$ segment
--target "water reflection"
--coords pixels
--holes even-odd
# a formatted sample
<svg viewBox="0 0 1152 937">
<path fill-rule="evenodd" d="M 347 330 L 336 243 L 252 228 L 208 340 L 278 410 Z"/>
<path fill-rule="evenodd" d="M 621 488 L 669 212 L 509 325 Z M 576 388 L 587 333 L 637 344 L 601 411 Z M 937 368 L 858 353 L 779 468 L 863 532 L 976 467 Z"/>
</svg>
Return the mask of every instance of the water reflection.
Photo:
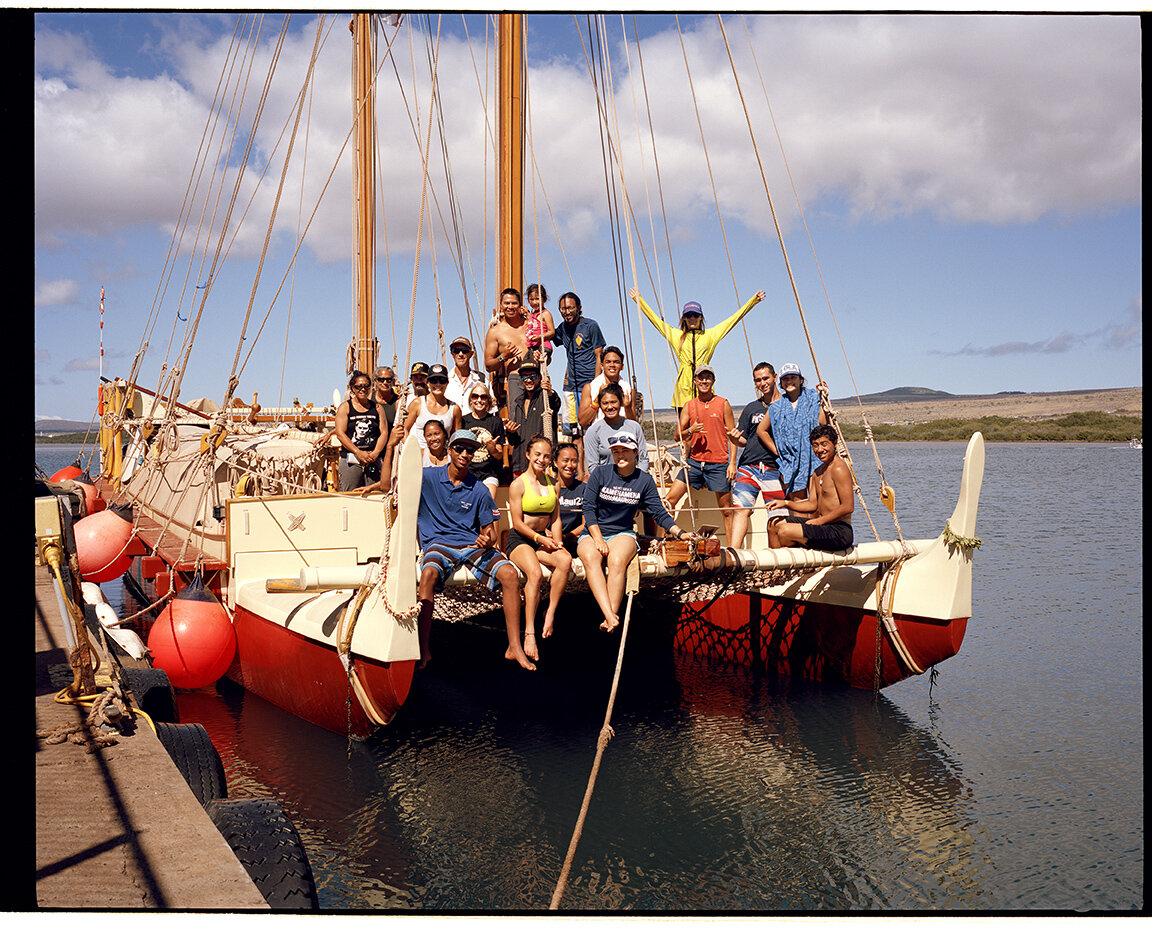
<svg viewBox="0 0 1152 937">
<path fill-rule="evenodd" d="M 753 674 L 669 654 L 641 637 L 626 656 L 612 740 L 606 753 L 563 902 L 565 911 L 793 910 L 990 908 L 986 838 L 971 814 L 970 789 L 960 769 L 931 731 L 917 726 L 883 696 Z M 352 743 L 301 722 L 243 691 L 181 694 L 181 717 L 205 723 L 229 769 L 230 794 L 278 798 L 296 821 L 314 864 L 324 908 L 523 911 L 546 909 L 555 886 L 584 792 L 615 662 L 615 641 L 568 641 L 543 648 L 556 659 L 538 674 L 476 664 L 500 649 L 502 627 L 454 627 L 441 633 L 434 671 L 418 682 L 402 717 L 371 743 Z"/>
</svg>

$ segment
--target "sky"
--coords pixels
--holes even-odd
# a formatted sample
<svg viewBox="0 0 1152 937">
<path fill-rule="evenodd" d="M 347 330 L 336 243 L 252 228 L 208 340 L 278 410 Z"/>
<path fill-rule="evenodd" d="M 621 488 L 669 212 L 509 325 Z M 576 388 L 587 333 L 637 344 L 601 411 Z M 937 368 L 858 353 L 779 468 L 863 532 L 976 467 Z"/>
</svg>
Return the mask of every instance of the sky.
<svg viewBox="0 0 1152 937">
<path fill-rule="evenodd" d="M 674 376 L 668 345 L 626 296 L 633 286 L 671 322 L 689 299 L 702 303 L 707 325 L 717 325 L 760 289 L 767 297 L 719 344 L 716 391 L 739 407 L 753 397 L 752 363 L 797 363 L 811 384 L 823 377 L 835 399 L 912 385 L 957 394 L 1057 391 L 1142 385 L 1141 35 L 1137 16 L 897 14 L 681 15 L 527 16 L 529 126 L 525 282 L 544 282 L 554 316 L 560 293 L 574 290 L 650 403 L 667 408 Z M 346 388 L 345 351 L 354 331 L 350 71 L 347 14 L 330 14 L 322 24 L 312 88 L 293 136 L 297 100 L 318 33 L 315 14 L 292 15 L 256 133 L 239 132 L 228 156 L 216 148 L 223 134 L 208 118 L 238 19 L 235 14 L 113 11 L 35 15 L 35 418 L 90 420 L 100 379 L 127 376 L 143 348 L 138 382 L 149 389 L 179 367 L 182 397 L 223 400 L 230 372 L 239 373 L 236 396 L 268 406 L 330 402 Z M 381 46 L 392 43 L 378 79 L 383 229 L 377 240 L 377 327 L 383 363 L 442 360 L 440 337 L 481 336 L 502 285 L 494 282 L 492 24 L 483 14 L 410 16 L 381 28 Z M 242 112 L 248 128 L 284 18 L 269 14 L 261 23 Z M 207 275 L 218 241 L 194 248 L 195 230 L 219 231 L 245 143 L 252 145 L 215 273 Z M 614 154 L 609 183 L 589 63 L 595 26 L 603 32 L 594 60 Z M 206 171 L 186 203 L 198 151 L 231 170 L 219 200 Z M 428 133 L 432 59 L 439 105 Z M 291 137 L 294 163 L 282 178 L 279 163 Z M 558 385 L 565 360 L 561 350 L 551 368 Z"/>
</svg>

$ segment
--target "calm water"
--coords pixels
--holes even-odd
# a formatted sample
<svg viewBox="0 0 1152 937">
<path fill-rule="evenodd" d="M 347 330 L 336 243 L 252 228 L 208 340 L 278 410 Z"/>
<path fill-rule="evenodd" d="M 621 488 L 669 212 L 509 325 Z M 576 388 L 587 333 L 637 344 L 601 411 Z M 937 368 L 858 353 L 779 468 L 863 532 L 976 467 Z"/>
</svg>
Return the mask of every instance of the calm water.
<svg viewBox="0 0 1152 937">
<path fill-rule="evenodd" d="M 1144 905 L 1142 590 L 1142 453 L 1119 445 L 989 444 L 978 526 L 973 616 L 961 654 L 939 666 L 935 686 L 926 675 L 873 693 L 792 683 L 674 654 L 633 627 L 612 722 L 617 734 L 606 750 L 562 907 L 565 911 L 745 911 L 749 912 L 1129 910 Z M 274 796 L 290 812 L 306 843 L 326 910 L 530 911 L 547 909 L 565 857 L 591 768 L 615 662 L 617 641 L 544 646 L 541 671 L 531 676 L 502 666 L 500 630 L 459 626 L 433 634 L 434 666 L 418 679 L 405 709 L 380 740 L 354 744 L 310 726 L 237 689 L 180 694 L 181 718 L 206 724 L 226 764 L 231 796 Z M 964 445 L 907 443 L 878 446 L 905 537 L 936 536 L 955 503 Z M 872 451 L 856 444 L 852 453 L 874 518 L 879 510 Z M 75 457 L 43 446 L 36 458 L 49 473 Z M 1107 505 L 1085 493 L 1108 489 Z"/>
</svg>

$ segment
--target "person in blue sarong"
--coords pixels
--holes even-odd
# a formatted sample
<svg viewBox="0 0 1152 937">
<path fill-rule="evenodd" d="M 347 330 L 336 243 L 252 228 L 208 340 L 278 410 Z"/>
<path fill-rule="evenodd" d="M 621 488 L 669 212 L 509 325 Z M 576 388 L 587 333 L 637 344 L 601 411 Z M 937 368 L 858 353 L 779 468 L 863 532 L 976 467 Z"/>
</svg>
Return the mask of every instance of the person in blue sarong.
<svg viewBox="0 0 1152 937">
<path fill-rule="evenodd" d="M 805 387 L 803 377 L 797 364 L 787 363 L 779 370 L 778 383 L 783 395 L 769 406 L 757 429 L 757 436 L 763 445 L 776 454 L 784 492 L 787 498 L 800 497 L 806 492 L 811 475 L 821 463 L 814 453 L 809 438 L 810 431 L 818 425 L 828 425 L 828 417 L 821 403 L 819 390 L 828 390 L 823 382 L 815 389 Z"/>
</svg>

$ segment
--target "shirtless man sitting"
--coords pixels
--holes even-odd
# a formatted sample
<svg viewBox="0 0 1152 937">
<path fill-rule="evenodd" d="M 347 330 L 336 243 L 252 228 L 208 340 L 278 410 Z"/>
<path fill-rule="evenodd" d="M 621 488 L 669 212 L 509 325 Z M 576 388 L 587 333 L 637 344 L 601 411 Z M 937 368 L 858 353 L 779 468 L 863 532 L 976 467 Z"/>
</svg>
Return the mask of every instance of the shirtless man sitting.
<svg viewBox="0 0 1152 937">
<path fill-rule="evenodd" d="M 822 464 L 810 476 L 806 499 L 798 500 L 774 499 L 767 504 L 769 510 L 778 508 L 805 513 L 815 512 L 809 517 L 777 517 L 769 520 L 768 537 L 770 547 L 805 546 L 823 551 L 832 552 L 848 549 L 854 544 L 851 517 L 854 507 L 851 472 L 836 448 L 838 437 L 834 427 L 827 425 L 820 425 L 811 430 L 809 437 L 813 451 Z"/>
</svg>

